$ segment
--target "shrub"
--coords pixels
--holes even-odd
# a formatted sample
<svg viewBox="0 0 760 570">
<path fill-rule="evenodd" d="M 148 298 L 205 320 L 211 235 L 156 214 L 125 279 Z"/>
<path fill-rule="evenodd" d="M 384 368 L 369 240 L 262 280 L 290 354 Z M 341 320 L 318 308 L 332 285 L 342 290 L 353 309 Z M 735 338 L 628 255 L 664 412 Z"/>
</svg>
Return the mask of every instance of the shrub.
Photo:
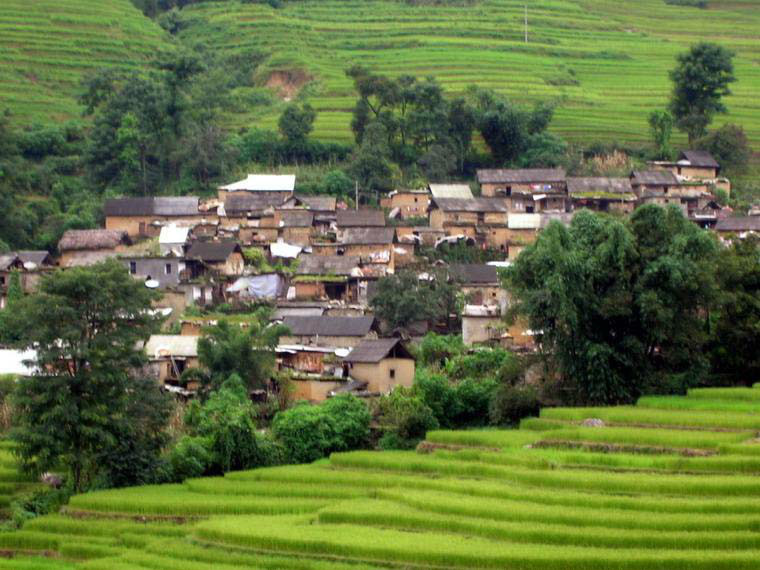
<svg viewBox="0 0 760 570">
<path fill-rule="evenodd" d="M 188 436 L 183 436 L 174 447 L 171 451 L 168 458 L 170 470 L 168 478 L 173 481 L 180 482 L 186 479 L 202 476 L 207 470 L 212 460 L 210 449 L 210 442 L 207 438 Z"/>
<path fill-rule="evenodd" d="M 418 368 L 414 379 L 414 392 L 432 411 L 441 427 L 454 427 L 452 419 L 459 414 L 459 405 L 455 388 L 446 376 L 433 372 L 426 368 Z"/>
<path fill-rule="evenodd" d="M 389 394 L 381 398 L 378 405 L 381 417 L 381 424 L 385 432 L 378 445 L 384 449 L 405 449 L 412 448 L 424 438 L 428 430 L 438 429 L 439 425 L 433 412 L 420 397 L 414 395 L 408 390 L 398 387 Z"/>
<path fill-rule="evenodd" d="M 481 378 L 484 376 L 495 376 L 499 370 L 507 360 L 511 358 L 511 353 L 499 348 L 479 350 L 471 354 L 465 355 L 455 359 L 450 359 L 446 367 L 447 372 L 451 377 L 456 379 L 471 378 Z"/>
<path fill-rule="evenodd" d="M 465 348 L 461 336 L 453 336 L 440 335 L 431 332 L 424 336 L 420 345 L 419 353 L 421 364 L 433 366 L 431 365 L 443 366 L 447 360 L 465 353 Z"/>
<path fill-rule="evenodd" d="M 456 427 L 462 427 L 484 425 L 488 423 L 490 402 L 499 382 L 491 378 L 468 378 L 456 384 L 455 393 L 459 406 L 457 413 L 453 418 L 453 422 Z"/>
<path fill-rule="evenodd" d="M 321 405 L 322 412 L 333 419 L 335 440 L 332 451 L 339 451 L 362 448 L 366 446 L 369 438 L 371 416 L 366 404 L 351 394 L 342 394 L 328 400 Z"/>
<path fill-rule="evenodd" d="M 537 394 L 534 388 L 530 386 L 514 386 L 507 384 L 501 384 L 493 393 L 489 405 L 489 419 L 492 424 L 503 426 L 513 426 L 518 424 L 522 418 L 539 415 L 540 407 Z"/>
</svg>

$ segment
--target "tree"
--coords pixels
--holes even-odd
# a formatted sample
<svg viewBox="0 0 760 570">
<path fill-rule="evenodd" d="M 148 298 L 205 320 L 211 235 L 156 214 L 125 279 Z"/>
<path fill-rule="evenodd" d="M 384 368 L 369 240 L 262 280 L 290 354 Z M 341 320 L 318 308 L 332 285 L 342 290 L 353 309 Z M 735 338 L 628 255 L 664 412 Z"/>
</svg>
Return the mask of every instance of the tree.
<svg viewBox="0 0 760 570">
<path fill-rule="evenodd" d="M 550 224 L 507 271 L 505 284 L 515 298 L 512 313 L 526 316 L 531 329 L 542 331 L 541 342 L 545 357 L 555 361 L 566 383 L 581 403 L 610 404 L 634 401 L 645 390 L 670 392 L 683 390 L 706 373 L 704 346 L 707 339 L 707 316 L 716 299 L 714 265 L 717 248 L 715 238 L 686 219 L 678 209 L 649 205 L 638 208 L 629 223 L 603 215 L 584 211 L 578 213 L 568 229 L 557 222 Z"/>
<path fill-rule="evenodd" d="M 650 131 L 655 147 L 655 159 L 662 160 L 671 160 L 673 151 L 670 145 L 670 140 L 674 123 L 674 119 L 670 112 L 666 110 L 655 110 L 650 113 L 648 120 Z"/>
<path fill-rule="evenodd" d="M 745 172 L 749 163 L 752 153 L 746 134 L 741 126 L 733 124 L 726 124 L 694 142 L 694 148 L 709 151 L 723 169 L 740 175 Z"/>
<path fill-rule="evenodd" d="M 416 271 L 403 271 L 381 278 L 377 285 L 377 291 L 370 303 L 377 317 L 386 322 L 391 329 L 401 328 L 405 329 L 415 322 L 430 320 L 436 316 L 437 312 L 433 302 L 428 296 L 429 288 L 426 282 L 420 282 Z"/>
<path fill-rule="evenodd" d="M 387 129 L 379 122 L 374 122 L 366 127 L 361 144 L 352 157 L 349 171 L 358 181 L 362 190 L 386 190 L 392 188 L 394 171 L 391 161 L 391 155 L 387 140 Z"/>
<path fill-rule="evenodd" d="M 288 152 L 291 156 L 296 157 L 303 155 L 306 149 L 308 136 L 313 129 L 313 124 L 316 117 L 316 112 L 307 102 L 300 107 L 295 103 L 291 103 L 285 109 L 279 118 L 278 125 L 280 132 L 284 138 Z"/>
<path fill-rule="evenodd" d="M 33 474 L 63 468 L 69 472 L 74 489 L 79 492 L 105 470 L 100 459 L 105 451 L 114 448 L 124 431 L 124 417 L 130 408 L 133 384 L 129 374 L 144 362 L 144 355 L 135 347 L 157 329 L 160 320 L 149 311 L 154 294 L 132 278 L 118 260 L 109 260 L 96 265 L 55 272 L 41 279 L 38 292 L 22 298 L 5 322 L 19 338 L 18 348 L 36 348 L 38 374 L 19 384 L 15 397 L 18 423 L 12 435 L 23 468 Z"/>
<path fill-rule="evenodd" d="M 208 389 L 218 389 L 230 376 L 235 375 L 241 378 L 248 390 L 263 388 L 272 376 L 275 361 L 274 350 L 278 343 L 280 336 L 286 332 L 287 328 L 280 325 L 268 326 L 268 309 L 260 309 L 249 318 L 245 328 L 225 320 L 220 320 L 218 324 L 205 329 L 198 343 L 199 362 L 203 370 L 201 379 Z M 188 370 L 187 374 L 196 374 L 198 371 Z"/>
<path fill-rule="evenodd" d="M 668 74 L 674 85 L 670 103 L 670 110 L 679 129 L 687 133 L 690 144 L 706 134 L 707 127 L 712 121 L 715 114 L 727 112 L 721 98 L 730 94 L 729 84 L 736 81 L 732 59 L 735 53 L 717 44 L 702 42 L 692 46 L 689 51 L 677 56 L 677 66 Z"/>
<path fill-rule="evenodd" d="M 21 274 L 17 269 L 10 272 L 6 296 L 6 309 L 12 310 L 17 302 L 23 297 L 23 291 L 21 283 Z"/>
</svg>

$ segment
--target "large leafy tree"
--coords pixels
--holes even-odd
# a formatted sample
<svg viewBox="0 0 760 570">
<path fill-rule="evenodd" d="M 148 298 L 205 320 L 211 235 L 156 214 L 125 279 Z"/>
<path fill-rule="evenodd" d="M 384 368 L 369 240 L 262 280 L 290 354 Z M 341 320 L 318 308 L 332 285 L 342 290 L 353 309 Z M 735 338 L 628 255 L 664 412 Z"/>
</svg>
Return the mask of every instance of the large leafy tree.
<svg viewBox="0 0 760 570">
<path fill-rule="evenodd" d="M 579 401 L 598 404 L 609 404 L 634 401 L 644 390 L 681 390 L 707 370 L 703 349 L 707 336 L 707 312 L 715 300 L 714 263 L 718 246 L 713 237 L 685 219 L 678 209 L 651 205 L 639 208 L 628 222 L 586 211 L 578 212 L 569 228 L 553 222 L 522 254 L 506 274 L 505 284 L 514 296 L 513 313 L 527 316 L 531 329 L 540 331 L 545 357 L 554 359 L 568 386 L 573 389 Z"/>
<path fill-rule="evenodd" d="M 75 491 L 80 491 L 105 472 L 102 456 L 119 444 L 119 438 L 130 431 L 128 414 L 134 394 L 143 390 L 134 384 L 130 374 L 143 364 L 144 356 L 137 346 L 157 328 L 159 321 L 150 311 L 153 293 L 131 278 L 120 262 L 111 259 L 94 266 L 55 272 L 41 279 L 38 292 L 20 299 L 4 322 L 19 339 L 17 346 L 36 349 L 38 373 L 19 384 L 15 397 L 17 425 L 12 433 L 23 468 L 33 473 L 62 469 L 68 471 Z M 150 427 L 153 431 L 161 429 L 159 420 Z"/>
<path fill-rule="evenodd" d="M 715 114 L 727 112 L 726 106 L 722 101 L 723 97 L 730 94 L 729 84 L 736 81 L 732 60 L 733 52 L 717 44 L 702 42 L 692 46 L 689 51 L 677 56 L 677 65 L 670 73 L 670 77 L 673 82 L 673 90 L 670 103 L 670 110 L 676 120 L 677 127 L 688 134 L 690 144 L 700 137 L 704 135 Z"/>
</svg>

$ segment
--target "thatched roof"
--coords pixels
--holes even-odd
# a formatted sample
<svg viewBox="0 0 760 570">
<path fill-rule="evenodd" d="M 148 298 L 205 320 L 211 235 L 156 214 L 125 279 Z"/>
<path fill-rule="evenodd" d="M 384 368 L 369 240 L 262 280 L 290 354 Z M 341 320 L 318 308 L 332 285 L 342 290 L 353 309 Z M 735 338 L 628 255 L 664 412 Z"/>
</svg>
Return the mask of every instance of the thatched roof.
<svg viewBox="0 0 760 570">
<path fill-rule="evenodd" d="M 337 223 L 338 227 L 382 227 L 386 225 L 384 214 L 381 210 L 367 209 L 365 210 L 342 210 L 337 212 Z"/>
<path fill-rule="evenodd" d="M 99 229 L 91 229 L 89 230 L 66 230 L 58 244 L 58 251 L 86 250 L 113 249 L 122 244 L 127 245 L 132 244 L 126 231 Z"/>
<path fill-rule="evenodd" d="M 443 211 L 462 212 L 475 212 L 479 213 L 494 212 L 507 212 L 508 209 L 504 199 L 500 198 L 474 198 L 470 199 L 450 198 L 436 198 L 432 201 Z"/>
<path fill-rule="evenodd" d="M 554 169 L 483 169 L 477 170 L 477 174 L 478 182 L 482 184 L 486 183 L 495 184 L 493 183 L 520 184 L 560 183 L 565 181 L 566 173 L 564 169 L 560 168 Z"/>
<path fill-rule="evenodd" d="M 633 171 L 632 176 L 632 182 L 635 185 L 650 186 L 671 186 L 678 185 L 678 180 L 672 172 L 668 170 L 649 170 L 647 171 Z"/>
<path fill-rule="evenodd" d="M 398 338 L 390 338 L 388 339 L 380 339 L 364 340 L 349 353 L 344 360 L 345 362 L 364 363 L 376 363 L 388 357 L 407 359 L 414 359 Z"/>
<path fill-rule="evenodd" d="M 304 317 L 287 316 L 282 323 L 289 328 L 292 336 L 355 336 L 362 337 L 366 335 L 372 330 L 375 320 L 373 316 L 350 317 L 311 316 Z"/>
</svg>

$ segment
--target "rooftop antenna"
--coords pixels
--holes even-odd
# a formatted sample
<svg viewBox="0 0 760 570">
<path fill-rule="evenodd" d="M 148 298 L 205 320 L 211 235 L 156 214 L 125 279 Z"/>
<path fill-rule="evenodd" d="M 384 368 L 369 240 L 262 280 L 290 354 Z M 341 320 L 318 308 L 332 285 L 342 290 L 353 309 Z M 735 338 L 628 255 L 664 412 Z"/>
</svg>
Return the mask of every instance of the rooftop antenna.
<svg viewBox="0 0 760 570">
<path fill-rule="evenodd" d="M 527 4 L 525 4 L 524 7 L 524 32 L 525 42 L 527 45 L 528 41 L 528 17 Z"/>
<path fill-rule="evenodd" d="M 359 194 L 358 179 L 355 179 L 355 210 L 359 210 Z"/>
</svg>

